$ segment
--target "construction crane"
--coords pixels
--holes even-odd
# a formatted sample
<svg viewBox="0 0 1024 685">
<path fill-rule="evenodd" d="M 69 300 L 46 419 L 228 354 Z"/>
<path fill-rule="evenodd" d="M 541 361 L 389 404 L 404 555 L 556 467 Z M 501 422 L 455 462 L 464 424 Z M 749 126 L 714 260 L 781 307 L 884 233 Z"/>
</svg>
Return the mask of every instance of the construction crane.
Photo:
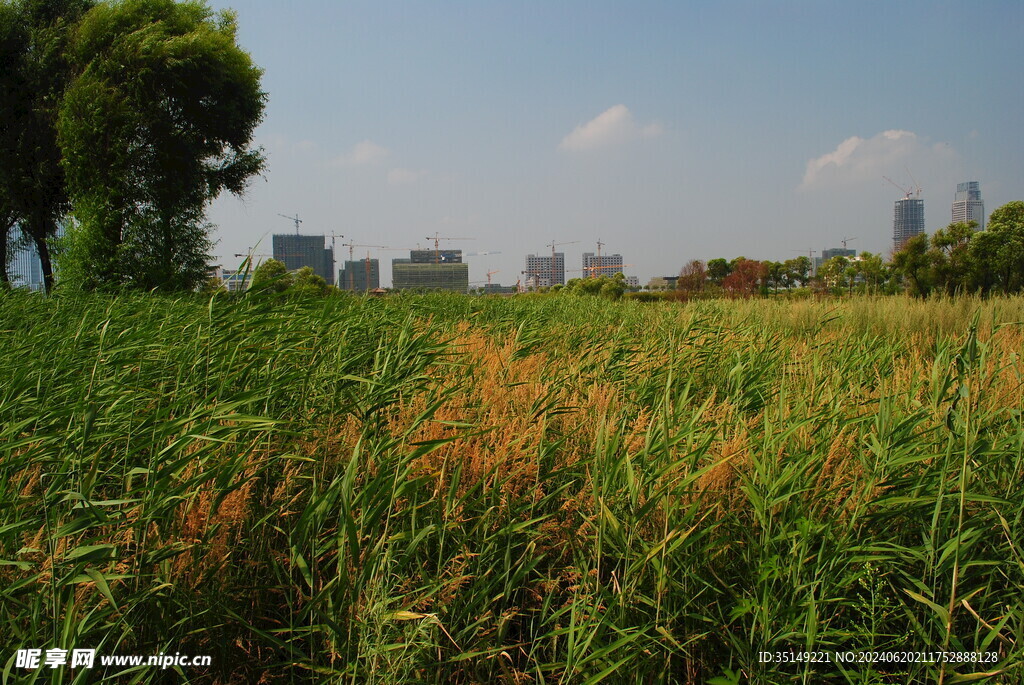
<svg viewBox="0 0 1024 685">
<path fill-rule="evenodd" d="M 535 278 L 534 287 L 539 290 L 540 286 L 539 279 L 543 276 L 538 272 L 534 272 L 523 270 L 519 274 Z M 517 292 L 524 292 L 526 288 L 521 285 L 521 278 L 517 280 Z"/>
<path fill-rule="evenodd" d="M 497 273 L 500 273 L 500 270 L 487 271 L 487 279 L 486 284 L 489 290 L 492 284 L 492 276 Z M 473 281 L 468 284 L 471 285 L 475 285 L 482 284 L 484 281 Z"/>
<path fill-rule="evenodd" d="M 342 247 L 349 247 L 349 262 L 354 262 L 354 247 L 360 247 L 388 249 L 384 246 L 347 243 L 342 243 Z M 350 291 L 354 291 L 354 273 L 347 269 L 348 274 L 349 286 Z M 367 273 L 367 284 L 369 284 L 369 277 L 370 265 L 368 252 L 366 265 Z"/>
<path fill-rule="evenodd" d="M 616 269 L 615 273 L 618 273 L 622 269 L 626 267 L 635 266 L 635 264 L 611 264 L 609 265 L 598 265 L 586 267 L 580 269 L 566 270 L 566 273 L 588 272 L 586 277 L 594 277 L 595 270 L 596 271 Z"/>
<path fill-rule="evenodd" d="M 344 238 L 345 236 L 341 234 L 337 234 L 332 231 L 330 235 L 332 243 L 332 255 L 336 250 L 336 238 L 339 237 Z"/>
<path fill-rule="evenodd" d="M 597 263 L 600 264 L 601 262 L 601 249 L 605 244 L 599 238 L 596 243 L 597 247 Z M 593 270 L 587 275 L 588 278 L 595 277 Z"/>
<path fill-rule="evenodd" d="M 391 248 L 388 246 L 372 245 L 364 244 L 342 243 L 342 247 L 348 247 L 350 255 L 349 261 L 353 261 L 354 248 L 358 247 L 363 248 L 390 249 L 402 249 L 400 248 Z"/>
<path fill-rule="evenodd" d="M 912 181 L 913 185 L 916 189 L 916 196 L 919 198 L 923 189 L 917 183 L 912 174 L 907 166 L 904 167 L 910 177 Z"/>
<path fill-rule="evenodd" d="M 293 217 L 285 215 L 279 213 L 278 216 L 288 219 L 294 222 L 296 233 L 298 236 L 300 233 L 299 227 L 302 221 L 297 214 Z"/>
<path fill-rule="evenodd" d="M 812 249 L 808 249 L 806 252 L 808 256 L 808 258 L 812 260 L 813 263 L 813 255 L 817 253 L 817 251 Z M 793 252 L 795 252 L 803 254 L 804 250 L 793 250 Z"/>
<path fill-rule="evenodd" d="M 440 240 L 447 240 L 451 241 L 456 240 L 473 240 L 473 238 L 447 237 L 440 237 L 439 232 L 435 232 L 435 236 L 431 237 L 427 235 L 426 239 L 434 241 L 435 253 L 435 264 L 439 264 L 440 260 L 439 251 L 439 244 Z"/>
<path fill-rule="evenodd" d="M 905 194 L 904 199 L 909 199 L 913 193 L 913 189 L 908 189 L 898 184 L 890 178 L 883 175 L 883 178 L 893 185 L 901 190 Z"/>
<path fill-rule="evenodd" d="M 856 240 L 858 238 L 854 237 L 850 238 L 848 237 L 844 237 L 840 242 L 842 243 L 844 250 L 847 249 L 847 243 L 850 241 Z"/>
<path fill-rule="evenodd" d="M 552 250 L 552 255 L 550 265 L 550 274 L 549 285 L 554 285 L 555 281 L 554 274 L 555 270 L 556 254 L 555 250 L 557 246 L 567 245 L 579 243 L 581 241 L 570 241 L 558 243 L 554 242 L 544 246 L 550 246 Z"/>
</svg>

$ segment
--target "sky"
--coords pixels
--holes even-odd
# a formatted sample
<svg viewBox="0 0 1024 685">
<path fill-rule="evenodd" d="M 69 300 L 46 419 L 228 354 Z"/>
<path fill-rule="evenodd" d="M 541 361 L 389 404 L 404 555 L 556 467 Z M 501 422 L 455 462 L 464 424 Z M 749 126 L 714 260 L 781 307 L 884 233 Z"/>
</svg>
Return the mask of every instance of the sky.
<svg viewBox="0 0 1024 685">
<path fill-rule="evenodd" d="M 957 182 L 979 180 L 987 214 L 1008 201 L 1024 199 L 1024 2 L 840 2 L 522 1 L 340 2 L 336 0 L 213 0 L 211 7 L 237 11 L 240 44 L 264 71 L 267 110 L 253 142 L 265 150 L 268 167 L 241 198 L 221 196 L 210 209 L 220 263 L 237 267 L 236 253 L 271 253 L 271 234 L 295 232 L 289 216 L 299 216 L 303 234 L 336 234 L 336 260 L 348 259 L 350 243 L 402 249 L 352 248 L 356 258 L 381 258 L 382 283 L 390 285 L 390 260 L 442 236 L 441 246 L 470 253 L 470 281 L 516 284 L 528 253 L 550 254 L 552 241 L 566 256 L 566 269 L 580 268 L 582 252 L 620 253 L 640 282 L 677 273 L 688 260 L 738 256 L 779 261 L 841 245 L 887 255 L 891 252 L 893 205 L 906 188 L 922 190 L 928 232 L 947 226 Z"/>
</svg>

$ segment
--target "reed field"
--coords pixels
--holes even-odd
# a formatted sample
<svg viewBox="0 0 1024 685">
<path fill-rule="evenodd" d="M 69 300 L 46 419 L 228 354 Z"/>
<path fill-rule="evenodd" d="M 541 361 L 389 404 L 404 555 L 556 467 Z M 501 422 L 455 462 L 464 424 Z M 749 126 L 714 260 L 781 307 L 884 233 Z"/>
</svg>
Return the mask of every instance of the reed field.
<svg viewBox="0 0 1024 685">
<path fill-rule="evenodd" d="M 8 293 L 0 302 L 0 682 L 224 683 L 1022 683 L 1024 674 L 1024 299 L 752 300 L 646 304 L 567 296 L 492 298 L 434 295 L 300 300 L 265 297 L 56 296 Z M 96 649 L 99 654 L 210 654 L 211 667 L 16 668 L 15 651 L 24 648 Z M 837 660 L 845 654 L 919 654 L 910 659 Z M 956 654 L 946 662 L 921 655 Z"/>
</svg>

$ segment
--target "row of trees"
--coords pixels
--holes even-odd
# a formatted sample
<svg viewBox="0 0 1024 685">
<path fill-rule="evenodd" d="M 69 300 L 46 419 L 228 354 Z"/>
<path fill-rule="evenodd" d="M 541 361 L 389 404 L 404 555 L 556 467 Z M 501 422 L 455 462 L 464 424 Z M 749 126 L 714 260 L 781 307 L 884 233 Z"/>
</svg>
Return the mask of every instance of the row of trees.
<svg viewBox="0 0 1024 685">
<path fill-rule="evenodd" d="M 204 210 L 220 192 L 242 193 L 248 179 L 264 168 L 263 150 L 250 148 L 253 134 L 263 115 L 266 98 L 260 84 L 262 73 L 236 44 L 236 19 L 231 12 L 216 13 L 200 1 L 134 0 L 99 2 L 92 0 L 0 0 L 0 227 L 5 237 L 13 225 L 37 247 L 48 292 L 54 284 L 51 246 L 57 242 L 62 285 L 87 289 L 132 286 L 148 289 L 194 289 L 204 281 L 211 241 Z M 0 240 L 0 278 L 7 282 L 7 239 Z M 62 240 L 53 241 L 62 225 L 67 230 Z"/>
<path fill-rule="evenodd" d="M 1024 201 L 1007 203 L 993 212 L 986 231 L 978 231 L 975 223 L 953 223 L 930 236 L 923 234 L 913 237 L 887 263 L 881 255 L 863 251 L 858 258 L 834 257 L 821 264 L 812 279 L 810 258 L 803 256 L 783 262 L 760 261 L 739 257 L 732 259 L 693 260 L 683 267 L 677 281 L 677 293 L 684 298 L 721 295 L 746 297 L 813 285 L 817 290 L 838 293 L 859 291 L 867 294 L 907 292 L 921 297 L 937 291 L 952 295 L 960 293 L 1017 293 L 1024 290 Z"/>
<path fill-rule="evenodd" d="M 803 256 L 781 262 L 752 260 L 742 256 L 729 260 L 718 258 L 707 261 L 692 260 L 685 265 L 681 271 L 676 284 L 677 291 L 684 297 L 695 297 L 719 293 L 731 296 L 750 296 L 762 292 L 806 286 L 809 282 L 812 264 L 809 258 Z"/>
<path fill-rule="evenodd" d="M 907 285 L 913 294 L 924 296 L 936 291 L 951 294 L 974 292 L 983 294 L 996 293 L 1019 293 L 1024 287 L 1024 202 L 1019 201 L 1009 203 L 995 210 L 990 217 L 986 230 L 978 232 L 976 223 L 954 223 L 930 236 L 924 234 L 912 237 L 901 250 L 893 255 L 893 268 L 906 276 Z"/>
</svg>

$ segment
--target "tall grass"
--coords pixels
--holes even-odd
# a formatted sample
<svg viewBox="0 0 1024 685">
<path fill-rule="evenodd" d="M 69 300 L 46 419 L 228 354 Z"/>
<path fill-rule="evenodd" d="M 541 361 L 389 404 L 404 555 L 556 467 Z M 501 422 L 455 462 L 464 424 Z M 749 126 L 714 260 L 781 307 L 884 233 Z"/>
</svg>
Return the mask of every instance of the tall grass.
<svg viewBox="0 0 1024 685">
<path fill-rule="evenodd" d="M 9 293 L 0 297 L 0 627 L 6 633 L 1 682 L 141 682 L 734 683 L 1021 682 L 1024 641 L 1024 362 L 1024 301 L 856 299 L 845 302 L 739 302 L 649 306 L 587 299 L 430 296 L 302 301 L 125 297 L 37 298 Z M 211 654 L 211 669 L 16 669 L 15 649 L 94 648 L 105 654 Z M 761 663 L 760 651 L 996 651 L 999 663 Z"/>
</svg>

